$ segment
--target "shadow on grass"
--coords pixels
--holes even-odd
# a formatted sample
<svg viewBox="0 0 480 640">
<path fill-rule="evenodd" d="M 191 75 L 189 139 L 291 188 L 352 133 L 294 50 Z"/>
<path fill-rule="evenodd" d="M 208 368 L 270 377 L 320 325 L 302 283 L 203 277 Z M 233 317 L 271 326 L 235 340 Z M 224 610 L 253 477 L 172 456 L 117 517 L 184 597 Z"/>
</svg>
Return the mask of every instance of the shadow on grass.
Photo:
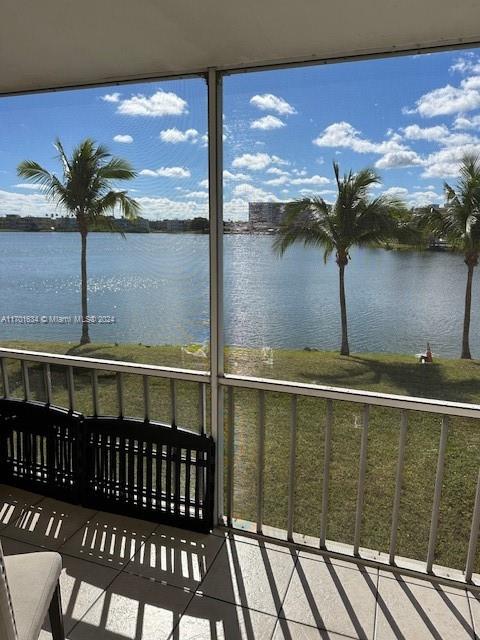
<svg viewBox="0 0 480 640">
<path fill-rule="evenodd" d="M 322 371 L 321 366 L 315 371 L 302 371 L 301 376 L 304 381 L 334 386 L 380 391 L 458 402 L 480 402 L 480 373 L 479 362 L 468 362 L 468 366 L 478 370 L 472 375 L 459 368 L 458 375 L 453 375 L 451 369 L 447 372 L 442 364 L 436 363 L 422 365 L 418 363 L 393 362 L 360 356 L 351 356 L 345 366 L 340 362 L 337 370 Z"/>
</svg>

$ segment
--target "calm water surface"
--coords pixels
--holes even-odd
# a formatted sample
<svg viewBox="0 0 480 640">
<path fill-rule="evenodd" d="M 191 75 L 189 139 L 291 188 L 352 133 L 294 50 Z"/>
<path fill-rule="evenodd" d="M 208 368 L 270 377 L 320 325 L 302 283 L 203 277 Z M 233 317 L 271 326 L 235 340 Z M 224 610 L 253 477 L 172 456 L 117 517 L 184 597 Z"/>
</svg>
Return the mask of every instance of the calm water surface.
<svg viewBox="0 0 480 640">
<path fill-rule="evenodd" d="M 91 326 L 92 338 L 97 341 L 183 344 L 207 340 L 209 331 L 208 254 L 208 237 L 193 235 L 129 235 L 126 239 L 110 234 L 90 234 L 89 239 L 89 313 L 115 316 L 114 324 Z M 459 354 L 466 269 L 461 256 L 448 253 L 393 252 L 376 249 L 352 250 L 352 259 L 346 273 L 350 342 L 353 351 L 417 353 L 423 349 L 428 339 L 435 354 L 456 358 Z M 231 235 L 225 237 L 225 319 L 227 344 L 256 347 L 337 349 L 339 344 L 338 271 L 333 260 L 324 266 L 321 252 L 299 246 L 291 248 L 280 261 L 271 250 L 272 237 Z M 77 233 L 0 233 L 0 274 L 1 300 L 0 315 L 67 316 L 80 314 L 80 239 Z M 0 340 L 78 340 L 79 325 L 37 324 L 28 326 L 1 322 Z M 474 285 L 471 336 L 472 352 L 480 356 L 480 292 L 477 272 Z"/>
</svg>

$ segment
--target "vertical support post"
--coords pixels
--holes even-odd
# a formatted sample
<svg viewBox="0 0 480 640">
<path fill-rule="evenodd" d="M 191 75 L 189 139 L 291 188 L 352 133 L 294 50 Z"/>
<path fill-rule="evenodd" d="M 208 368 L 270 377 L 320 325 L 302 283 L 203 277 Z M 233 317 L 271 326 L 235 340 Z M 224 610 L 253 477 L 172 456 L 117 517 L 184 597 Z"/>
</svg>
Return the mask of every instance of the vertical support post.
<svg viewBox="0 0 480 640">
<path fill-rule="evenodd" d="M 328 517 L 329 492 L 330 470 L 331 451 L 332 439 L 333 411 L 333 400 L 327 399 L 324 448 L 323 486 L 322 487 L 322 509 L 320 533 L 320 548 L 326 548 L 326 537 Z"/>
<path fill-rule="evenodd" d="M 171 425 L 174 430 L 177 426 L 177 421 L 176 398 L 176 382 L 174 378 L 170 378 L 170 395 L 171 417 Z"/>
<path fill-rule="evenodd" d="M 71 412 L 75 412 L 75 396 L 74 375 L 74 371 L 72 366 L 68 366 L 66 370 L 67 378 L 67 384 L 69 404 L 69 408 Z"/>
<path fill-rule="evenodd" d="M 362 436 L 361 441 L 360 461 L 357 499 L 354 538 L 353 551 L 354 555 L 358 555 L 359 551 L 364 499 L 364 489 L 366 473 L 367 463 L 368 433 L 369 421 L 369 405 L 365 404 L 363 410 Z"/>
<path fill-rule="evenodd" d="M 92 394 L 93 414 L 96 418 L 99 414 L 99 404 L 98 381 L 98 373 L 97 369 L 92 369 Z"/>
<path fill-rule="evenodd" d="M 287 539 L 293 542 L 294 515 L 295 511 L 295 492 L 296 470 L 296 450 L 297 428 L 297 396 L 293 395 L 291 399 L 291 414 L 290 437 L 290 453 L 289 468 L 288 491 L 288 514 L 287 535 Z"/>
<path fill-rule="evenodd" d="M 8 373 L 7 364 L 5 358 L 1 358 L 0 361 L 1 367 L 1 371 L 3 386 L 4 398 L 8 398 L 10 394 L 9 391 L 9 386 Z"/>
<path fill-rule="evenodd" d="M 218 382 L 224 373 L 223 330 L 223 141 L 222 74 L 215 69 L 209 69 L 207 81 L 208 87 L 208 148 L 209 170 L 209 217 L 210 221 L 209 236 L 210 300 L 210 360 L 211 382 L 211 428 L 216 447 L 214 517 L 217 522 L 222 521 L 224 509 L 223 487 L 224 479 L 224 431 L 223 422 L 224 408 L 223 389 Z"/>
<path fill-rule="evenodd" d="M 264 475 L 265 453 L 265 392 L 261 389 L 258 393 L 258 433 L 257 466 L 257 515 L 256 532 L 260 535 L 262 534 L 262 530 L 264 515 Z"/>
<path fill-rule="evenodd" d="M 51 374 L 50 363 L 44 363 L 43 368 L 46 403 L 50 405 L 52 402 L 52 391 Z"/>
<path fill-rule="evenodd" d="M 123 418 L 125 413 L 124 392 L 124 380 L 122 372 L 117 372 L 117 394 L 118 406 L 119 418 Z"/>
<path fill-rule="evenodd" d="M 406 441 L 408 423 L 407 412 L 402 409 L 401 417 L 401 421 L 399 445 L 397 464 L 395 490 L 392 517 L 391 533 L 389 555 L 389 563 L 393 565 L 395 557 L 397 544 L 398 529 L 401 495 L 403 479 L 404 464 Z"/>
<path fill-rule="evenodd" d="M 432 512 L 426 567 L 427 574 L 431 572 L 433 565 L 437 538 L 440 506 L 444 471 L 445 456 L 448 434 L 448 425 L 449 423 L 448 416 L 443 416 L 442 423 L 439 450 L 437 462 L 437 466 L 435 484 Z"/>
<path fill-rule="evenodd" d="M 234 387 L 229 387 L 228 392 L 228 457 L 227 480 L 227 525 L 232 527 L 234 493 L 234 431 L 235 425 L 234 408 Z"/>
<path fill-rule="evenodd" d="M 480 521 L 480 471 L 479 471 L 476 489 L 475 501 L 474 505 L 468 550 L 465 573 L 465 580 L 470 583 L 475 565 L 477 547 Z"/>
<path fill-rule="evenodd" d="M 31 397 L 29 381 L 28 364 L 26 360 L 21 360 L 21 366 L 23 383 L 24 393 L 24 397 L 25 401 L 30 401 Z"/>
<path fill-rule="evenodd" d="M 150 419 L 150 415 L 151 413 L 150 404 L 149 381 L 149 377 L 146 375 L 142 376 L 143 380 L 143 385 L 144 407 L 144 418 L 147 423 Z"/>
</svg>

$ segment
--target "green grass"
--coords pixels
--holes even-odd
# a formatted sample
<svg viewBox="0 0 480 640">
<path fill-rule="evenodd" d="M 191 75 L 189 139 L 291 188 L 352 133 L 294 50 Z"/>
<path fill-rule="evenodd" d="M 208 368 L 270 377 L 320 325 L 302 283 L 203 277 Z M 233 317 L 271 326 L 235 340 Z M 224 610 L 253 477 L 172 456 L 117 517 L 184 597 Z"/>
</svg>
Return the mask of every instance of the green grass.
<svg viewBox="0 0 480 640">
<path fill-rule="evenodd" d="M 475 361 L 437 360 L 431 365 L 419 365 L 413 356 L 377 354 L 359 354 L 346 358 L 333 353 L 274 350 L 272 363 L 266 362 L 260 350 L 229 348 L 226 352 L 226 369 L 233 373 L 465 402 L 480 402 L 480 363 Z M 437 563 L 461 569 L 464 565 L 468 543 L 470 522 L 480 458 L 480 430 L 477 420 L 452 418 L 450 423 L 436 559 Z M 441 420 L 441 416 L 410 411 L 397 552 L 402 555 L 423 560 L 426 556 Z M 365 503 L 361 545 L 373 549 L 388 551 L 400 421 L 399 410 L 372 407 L 370 417 Z M 353 536 L 361 431 L 362 406 L 335 401 L 330 490 L 328 538 L 352 544 Z M 317 537 L 320 525 L 325 415 L 325 401 L 302 397 L 298 402 L 295 505 L 295 531 Z M 265 524 L 285 529 L 287 520 L 287 491 L 290 436 L 290 399 L 282 394 L 267 393 L 266 399 L 265 498 Z M 256 508 L 258 398 L 256 392 L 238 389 L 235 393 L 234 516 L 241 519 L 255 520 Z M 206 370 L 208 359 L 184 353 L 178 346 L 113 345 L 97 344 L 80 347 L 58 343 L 15 342 L 7 346 L 20 348 Z M 198 389 L 196 383 L 177 382 L 179 424 L 198 429 Z M 151 379 L 152 418 L 169 421 L 171 411 L 168 381 Z M 117 414 L 117 388 L 114 374 L 105 372 L 100 375 L 100 406 L 103 413 Z M 128 375 L 125 380 L 127 414 L 143 416 L 143 392 L 139 376 Z M 76 370 L 75 381 L 79 411 L 91 412 L 90 374 Z M 53 398 L 55 403 L 65 405 L 67 397 L 63 372 L 53 369 Z M 40 367 L 31 367 L 31 384 L 34 396 L 40 400 L 45 397 Z M 22 395 L 19 365 L 9 360 L 10 388 Z"/>
</svg>

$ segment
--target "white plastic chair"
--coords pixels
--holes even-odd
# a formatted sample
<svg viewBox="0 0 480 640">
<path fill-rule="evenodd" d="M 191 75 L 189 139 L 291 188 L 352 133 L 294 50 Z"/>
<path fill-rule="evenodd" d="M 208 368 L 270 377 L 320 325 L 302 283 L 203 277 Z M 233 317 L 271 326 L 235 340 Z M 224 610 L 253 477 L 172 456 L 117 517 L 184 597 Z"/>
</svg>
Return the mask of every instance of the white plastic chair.
<svg viewBox="0 0 480 640">
<path fill-rule="evenodd" d="M 53 640 L 65 640 L 60 596 L 59 579 L 62 567 L 61 557 L 58 553 L 50 552 L 42 552 L 8 556 L 4 556 L 2 548 L 0 543 L 0 640 L 38 640 L 47 611 L 49 615 Z"/>
</svg>

